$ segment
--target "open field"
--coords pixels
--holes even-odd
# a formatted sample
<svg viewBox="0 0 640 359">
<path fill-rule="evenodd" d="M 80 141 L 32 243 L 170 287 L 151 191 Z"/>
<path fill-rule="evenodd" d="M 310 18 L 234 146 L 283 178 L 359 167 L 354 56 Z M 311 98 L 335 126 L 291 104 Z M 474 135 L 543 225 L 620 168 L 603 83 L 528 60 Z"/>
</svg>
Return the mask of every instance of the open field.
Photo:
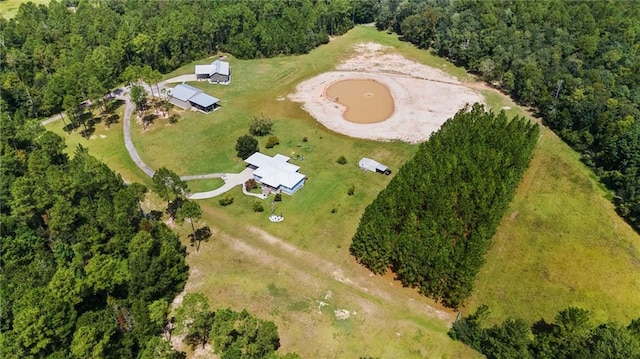
<svg viewBox="0 0 640 359">
<path fill-rule="evenodd" d="M 268 221 L 269 201 L 264 201 L 265 213 L 253 213 L 252 205 L 256 198 L 243 196 L 238 187 L 230 192 L 236 198 L 232 205 L 222 208 L 215 198 L 201 201 L 204 213 L 201 223 L 211 226 L 215 236 L 196 253 L 191 247 L 188 259 L 192 274 L 187 284 L 187 291 L 201 291 L 210 298 L 212 307 L 247 308 L 259 316 L 276 321 L 282 340 L 282 351 L 295 351 L 307 358 L 338 358 L 370 355 L 385 358 L 414 357 L 478 357 L 476 353 L 446 337 L 447 325 L 455 314 L 393 281 L 393 276 L 372 276 L 349 255 L 348 248 L 363 210 L 391 178 L 358 170 L 357 161 L 365 155 L 388 165 L 394 171 L 416 151 L 417 145 L 354 139 L 326 130 L 296 104 L 285 99 L 298 83 L 329 70 L 352 54 L 355 43 L 375 42 L 394 47 L 402 55 L 456 75 L 465 84 L 473 78 L 442 60 L 369 27 L 359 27 L 304 56 L 245 61 L 229 58 L 234 73 L 231 86 L 194 84 L 221 99 L 223 108 L 209 115 L 187 113 L 176 125 L 152 124 L 144 134 L 134 122 L 134 141 L 145 162 L 154 168 L 165 166 L 182 175 L 238 171 L 245 166 L 235 156 L 235 139 L 247 132 L 247 124 L 253 116 L 263 114 L 274 119 L 274 132 L 281 144 L 264 152 L 302 155 L 305 159 L 292 159 L 310 179 L 301 191 L 275 205 L 275 212 L 284 215 L 285 221 L 276 225 Z M 531 165 L 500 227 L 468 308 L 487 302 L 497 317 L 515 315 L 530 319 L 549 318 L 567 305 L 579 305 L 594 311 L 597 319 L 627 320 L 640 315 L 640 239 L 614 212 L 602 191 L 572 151 L 550 132 L 544 130 Z M 122 130 L 120 122 L 107 130 L 99 123 L 93 140 L 83 140 L 77 132 L 66 138 L 70 148 L 79 142 L 129 180 L 149 182 L 133 165 L 122 143 Z M 526 114 L 503 96 L 488 90 L 482 91 L 488 105 L 496 111 L 506 106 L 508 115 Z M 169 74 L 165 78 L 193 71 L 193 64 Z M 335 160 L 343 154 L 349 163 L 340 166 Z M 350 317 L 340 321 L 335 315 L 347 311 Z M 356 187 L 354 196 L 346 195 L 350 185 Z M 61 132 L 60 122 L 48 127 Z M 260 138 L 260 145 L 263 149 L 267 138 Z"/>
<path fill-rule="evenodd" d="M 557 312 L 571 305 L 588 309 L 593 313 L 592 319 L 599 321 L 619 321 L 626 325 L 633 318 L 640 317 L 640 238 L 615 212 L 608 193 L 603 190 L 590 171 L 579 162 L 579 156 L 548 129 L 544 129 L 530 167 L 527 171 L 515 197 L 494 238 L 494 244 L 487 256 L 487 261 L 477 280 L 476 288 L 469 307 L 488 304 L 497 319 L 515 315 L 533 321 L 543 318 L 551 321 Z"/>
<path fill-rule="evenodd" d="M 92 134 L 89 139 L 83 138 L 81 128 L 68 135 L 63 129 L 63 121 L 57 121 L 46 126 L 47 129 L 56 133 L 64 138 L 67 146 L 66 152 L 71 155 L 74 153 L 78 145 L 89 148 L 92 155 L 104 162 L 112 169 L 120 174 L 126 182 L 140 182 L 150 187 L 151 181 L 135 164 L 129 155 L 124 145 L 122 122 L 124 107 L 122 104 L 116 111 L 120 119 L 118 122 L 107 126 L 103 123 L 97 123 Z"/>
<path fill-rule="evenodd" d="M 10 19 L 14 17 L 18 11 L 19 7 L 22 3 L 32 2 L 37 5 L 42 4 L 48 4 L 51 0 L 2 0 L 0 3 L 0 15 L 6 19 Z"/>
</svg>

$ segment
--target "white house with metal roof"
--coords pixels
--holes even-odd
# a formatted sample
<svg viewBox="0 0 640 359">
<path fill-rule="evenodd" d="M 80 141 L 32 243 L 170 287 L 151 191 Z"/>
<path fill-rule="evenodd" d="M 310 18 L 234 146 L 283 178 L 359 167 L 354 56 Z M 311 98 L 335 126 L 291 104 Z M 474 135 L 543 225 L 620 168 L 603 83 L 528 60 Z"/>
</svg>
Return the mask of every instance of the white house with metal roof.
<svg viewBox="0 0 640 359">
<path fill-rule="evenodd" d="M 280 154 L 270 157 L 257 151 L 245 160 L 249 167 L 254 169 L 253 176 L 254 180 L 276 193 L 281 192 L 291 195 L 304 186 L 306 176 L 298 172 L 300 168 L 288 162 L 290 158 Z"/>
<path fill-rule="evenodd" d="M 208 113 L 219 107 L 218 103 L 220 100 L 203 92 L 204 91 L 186 84 L 180 84 L 168 90 L 167 93 L 169 97 L 169 102 L 181 108 L 186 109 L 194 108 L 203 112 Z"/>
<path fill-rule="evenodd" d="M 197 80 L 206 80 L 211 83 L 224 84 L 226 85 L 230 83 L 231 79 L 231 71 L 230 66 L 228 62 L 218 59 L 207 65 L 195 65 L 195 72 Z"/>
</svg>

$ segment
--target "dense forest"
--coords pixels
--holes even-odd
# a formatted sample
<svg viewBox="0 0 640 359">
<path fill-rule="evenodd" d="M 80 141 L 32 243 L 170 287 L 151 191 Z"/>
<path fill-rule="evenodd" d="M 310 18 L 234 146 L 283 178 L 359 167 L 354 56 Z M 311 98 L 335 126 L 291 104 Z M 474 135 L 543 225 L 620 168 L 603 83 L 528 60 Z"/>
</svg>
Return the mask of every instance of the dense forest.
<svg viewBox="0 0 640 359">
<path fill-rule="evenodd" d="M 388 0 L 381 2 L 376 24 L 380 30 L 392 30 L 419 47 L 428 48 L 475 73 L 509 94 L 523 105 L 534 107 L 545 123 L 582 155 L 583 161 L 593 169 L 614 193 L 618 213 L 640 232 L 640 20 L 640 3 L 633 1 L 467 1 L 410 1 Z"/>
<path fill-rule="evenodd" d="M 539 126 L 523 118 L 508 119 L 504 113 L 496 114 L 485 112 L 483 105 L 477 104 L 470 108 L 462 109 L 426 142 L 422 143 L 415 156 L 404 164 L 389 184 L 365 210 L 353 239 L 350 250 L 359 261 L 376 273 L 384 273 L 390 266 L 405 286 L 418 287 L 422 294 L 441 300 L 446 306 L 457 307 L 470 295 L 476 275 L 484 261 L 484 255 L 489 248 L 491 239 L 528 164 L 539 133 Z"/>
<path fill-rule="evenodd" d="M 230 53 L 239 58 L 266 57 L 304 53 L 329 40 L 329 36 L 342 34 L 351 28 L 355 22 L 372 21 L 376 0 L 286 1 L 236 1 L 232 0 L 198 1 L 118 0 L 73 1 L 59 2 L 54 0 L 47 6 L 30 3 L 22 4 L 15 18 L 8 21 L 0 16 L 0 92 L 4 101 L 3 110 L 21 117 L 39 117 L 74 108 L 87 99 L 98 99 L 119 84 L 142 77 L 148 82 L 158 81 L 161 73 L 166 73 L 192 61 L 212 55 L 219 51 Z M 146 66 L 154 71 L 140 71 Z"/>
<path fill-rule="evenodd" d="M 86 148 L 78 147 L 71 159 L 64 152 L 64 139 L 41 128 L 36 118 L 66 110 L 72 116 L 86 100 L 102 99 L 115 86 L 141 78 L 149 82 L 158 81 L 161 74 L 220 51 L 244 58 L 304 53 L 353 27 L 353 23 L 373 20 L 373 1 L 181 1 L 73 1 L 53 2 L 48 6 L 23 3 L 14 19 L 0 19 L 0 239 L 0 357 L 5 358 L 184 358 L 184 353 L 176 352 L 159 334 L 171 335 L 172 325 L 168 317 L 169 304 L 184 285 L 189 271 L 185 263 L 186 251 L 175 234 L 161 221 L 162 212 L 144 212 L 139 204 L 148 190 L 139 184 L 125 184 L 119 176 L 88 154 Z M 202 313 L 184 327 L 187 342 L 212 337 L 216 352 L 224 358 L 274 357 L 279 344 L 276 325 L 256 318 L 246 312 L 220 311 Z M 179 222 L 189 220 L 192 230 L 191 241 L 196 247 L 209 237 L 193 226 L 201 214 L 198 206 L 174 195 L 180 188 L 156 188 L 163 177 L 173 178 L 168 169 L 154 178 L 154 189 L 168 201 L 167 212 Z M 203 333 L 202 320 L 209 326 Z"/>
<path fill-rule="evenodd" d="M 186 252 L 179 239 L 160 219 L 157 214 L 144 212 L 140 205 L 147 189 L 143 185 L 126 183 L 105 165 L 89 155 L 86 149 L 78 146 L 72 159 L 62 152 L 65 146 L 62 138 L 50 132 L 46 132 L 35 122 L 20 123 L 3 113 L 0 119 L 2 134 L 0 145 L 1 180 L 0 197 L 0 292 L 0 357 L 5 358 L 127 358 L 136 357 L 149 340 L 162 331 L 169 303 L 183 287 L 188 275 L 185 259 Z"/>
<path fill-rule="evenodd" d="M 570 307 L 558 313 L 554 323 L 548 323 L 543 319 L 530 325 L 520 319 L 508 319 L 502 323 L 490 327 L 486 326 L 490 313 L 488 307 L 482 306 L 473 314 L 456 321 L 449 333 L 452 338 L 461 341 L 479 351 L 489 359 L 508 359 L 558 358 L 621 359 L 640 358 L 640 318 L 634 320 L 626 327 L 616 323 L 593 324 L 589 311 L 580 308 Z"/>
</svg>

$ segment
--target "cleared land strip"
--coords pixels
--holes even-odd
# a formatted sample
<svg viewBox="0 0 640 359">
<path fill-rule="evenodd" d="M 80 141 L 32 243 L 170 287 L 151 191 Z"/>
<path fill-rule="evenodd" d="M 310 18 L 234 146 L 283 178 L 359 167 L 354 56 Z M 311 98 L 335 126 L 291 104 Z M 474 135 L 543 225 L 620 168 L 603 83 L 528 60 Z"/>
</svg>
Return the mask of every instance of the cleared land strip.
<svg viewBox="0 0 640 359">
<path fill-rule="evenodd" d="M 381 282 L 386 280 L 379 276 L 357 274 L 349 276 L 345 275 L 343 268 L 336 264 L 299 248 L 256 227 L 247 226 L 247 230 L 259 241 L 257 245 L 264 248 L 266 245 L 267 251 L 245 241 L 228 236 L 225 236 L 234 249 L 249 255 L 264 264 L 270 264 L 272 258 L 278 258 L 275 263 L 281 267 L 285 264 L 294 271 L 290 273 L 299 273 L 305 281 L 299 283 L 314 283 L 305 280 L 310 277 L 320 277 L 341 283 L 357 292 L 360 298 L 364 295 L 388 302 L 402 303 L 410 312 L 425 314 L 443 321 L 450 325 L 454 319 L 453 314 L 435 308 L 424 302 L 403 296 L 399 291 L 400 289 L 394 286 L 381 285 L 374 282 Z M 408 291 L 414 291 L 414 289 L 401 289 Z M 367 307 L 372 303 L 368 303 L 362 307 Z"/>
</svg>

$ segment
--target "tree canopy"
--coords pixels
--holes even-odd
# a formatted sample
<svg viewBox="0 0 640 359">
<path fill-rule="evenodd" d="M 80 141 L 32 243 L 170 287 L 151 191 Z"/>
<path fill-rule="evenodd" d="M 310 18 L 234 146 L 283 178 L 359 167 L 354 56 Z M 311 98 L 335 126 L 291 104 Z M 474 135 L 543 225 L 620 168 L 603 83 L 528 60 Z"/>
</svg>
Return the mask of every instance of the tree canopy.
<svg viewBox="0 0 640 359">
<path fill-rule="evenodd" d="M 538 126 L 522 118 L 508 119 L 503 112 L 497 115 L 485 112 L 482 105 L 477 104 L 470 108 L 462 109 L 426 142 L 422 143 L 415 156 L 404 164 L 389 184 L 365 210 L 350 247 L 351 253 L 362 263 L 376 273 L 384 273 L 390 266 L 405 286 L 418 287 L 423 294 L 441 300 L 446 306 L 457 307 L 470 295 L 475 277 L 481 266 L 493 235 L 530 160 L 539 132 Z"/>
<path fill-rule="evenodd" d="M 138 184 L 125 184 L 119 176 L 89 154 L 85 148 L 78 147 L 71 160 L 63 153 L 64 145 L 62 138 L 37 126 L 22 124 L 3 113 L 0 118 L 3 134 L 0 139 L 1 206 L 0 213 L 0 358 L 56 357 L 61 358 L 112 358 L 135 357 L 151 338 L 162 331 L 162 326 L 150 317 L 149 306 L 156 301 L 170 302 L 183 287 L 189 273 L 185 262 L 185 248 L 167 226 L 144 213 L 139 205 L 146 191 Z"/>
<path fill-rule="evenodd" d="M 454 339 L 461 341 L 477 350 L 490 359 L 557 358 L 576 358 L 613 359 L 640 358 L 640 334 L 637 330 L 636 325 L 640 319 L 634 321 L 626 327 L 616 323 L 593 324 L 588 311 L 580 308 L 570 307 L 556 314 L 555 322 L 549 323 L 542 319 L 530 325 L 520 319 L 508 319 L 501 323 L 488 327 L 489 308 L 481 305 L 474 313 L 455 322 L 448 334 Z"/>
<path fill-rule="evenodd" d="M 615 194 L 618 213 L 640 232 L 640 85 L 640 14 L 640 3 L 630 1 L 596 2 L 572 1 L 473 1 L 400 2 L 385 1 L 377 16 L 376 26 L 380 29 L 389 29 L 401 34 L 404 39 L 424 48 L 431 47 L 434 51 L 473 72 L 508 93 L 521 104 L 534 107 L 545 123 L 582 155 L 583 160 Z"/>
<path fill-rule="evenodd" d="M 245 310 L 238 312 L 228 309 L 210 310 L 207 298 L 201 293 L 187 293 L 182 303 L 177 309 L 175 318 L 178 332 L 185 335 L 185 342 L 195 347 L 200 345 L 204 348 L 206 344 L 212 344 L 213 352 L 223 358 L 251 359 L 268 358 L 300 358 L 295 354 L 286 354 L 280 357 L 276 352 L 280 346 L 280 341 L 276 325 L 272 322 L 260 319 L 252 315 Z"/>
<path fill-rule="evenodd" d="M 330 36 L 344 33 L 352 27 L 356 7 L 361 21 L 370 21 L 367 1 L 352 2 L 345 0 L 315 1 L 252 1 L 248 0 L 192 1 L 122 0 L 100 1 L 62 1 L 52 0 L 48 6 L 35 4 L 30 2 L 21 4 L 15 17 L 9 20 L 0 17 L 0 92 L 8 113 L 20 112 L 28 118 L 52 114 L 75 107 L 85 100 L 100 98 L 118 84 L 124 82 L 135 82 L 140 79 L 149 82 L 157 81 L 160 73 L 167 73 L 183 65 L 222 51 L 240 58 L 252 58 L 305 53 L 321 44 L 328 42 Z"/>
</svg>

